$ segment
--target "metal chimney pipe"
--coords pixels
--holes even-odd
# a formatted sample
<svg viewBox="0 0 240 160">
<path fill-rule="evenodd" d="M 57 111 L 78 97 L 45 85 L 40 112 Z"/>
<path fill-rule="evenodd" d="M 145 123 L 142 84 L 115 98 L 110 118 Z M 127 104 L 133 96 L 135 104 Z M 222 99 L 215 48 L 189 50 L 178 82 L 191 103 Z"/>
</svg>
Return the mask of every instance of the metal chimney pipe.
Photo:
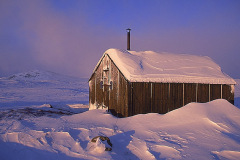
<svg viewBox="0 0 240 160">
<path fill-rule="evenodd" d="M 127 50 L 130 50 L 130 33 L 131 29 L 130 28 L 126 29 L 127 31 Z"/>
</svg>

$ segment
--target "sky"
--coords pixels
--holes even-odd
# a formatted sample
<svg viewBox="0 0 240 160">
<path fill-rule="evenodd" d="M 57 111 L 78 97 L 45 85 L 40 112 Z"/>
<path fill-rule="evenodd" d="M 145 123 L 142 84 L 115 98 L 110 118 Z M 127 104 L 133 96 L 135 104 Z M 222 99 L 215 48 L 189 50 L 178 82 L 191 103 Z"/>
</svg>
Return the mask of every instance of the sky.
<svg viewBox="0 0 240 160">
<path fill-rule="evenodd" d="M 0 77 L 7 76 L 16 73 L 34 70 L 43 70 L 55 72 L 76 77 L 89 78 L 95 66 L 105 51 L 110 48 L 126 49 L 127 45 L 127 34 L 126 29 L 131 27 L 131 50 L 141 51 L 150 50 L 158 52 L 184 53 L 204 56 L 208 56 L 221 66 L 222 70 L 233 78 L 240 78 L 240 0 L 128 0 L 20 0 L 0 0 Z"/>
</svg>

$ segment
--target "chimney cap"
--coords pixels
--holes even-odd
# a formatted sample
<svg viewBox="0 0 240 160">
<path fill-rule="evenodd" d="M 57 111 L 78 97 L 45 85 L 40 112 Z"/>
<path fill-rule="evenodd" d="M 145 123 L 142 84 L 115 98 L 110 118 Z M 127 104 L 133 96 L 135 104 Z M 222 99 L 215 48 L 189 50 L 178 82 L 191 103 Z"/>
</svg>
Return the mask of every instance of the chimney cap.
<svg viewBox="0 0 240 160">
<path fill-rule="evenodd" d="M 128 33 L 129 32 L 132 30 L 129 28 L 126 29 Z"/>
</svg>

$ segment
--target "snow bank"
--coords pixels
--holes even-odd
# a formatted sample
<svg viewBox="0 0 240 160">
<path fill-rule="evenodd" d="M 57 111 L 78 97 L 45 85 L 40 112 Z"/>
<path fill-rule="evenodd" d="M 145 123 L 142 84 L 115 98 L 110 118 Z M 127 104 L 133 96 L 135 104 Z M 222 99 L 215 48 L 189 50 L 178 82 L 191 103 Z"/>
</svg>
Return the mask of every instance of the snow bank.
<svg viewBox="0 0 240 160">
<path fill-rule="evenodd" d="M 231 151 L 223 150 L 225 151 L 216 152 L 218 151 L 211 152 L 214 154 L 220 159 L 228 159 L 235 160 L 239 160 L 240 154 L 240 152 L 238 151 Z"/>
<path fill-rule="evenodd" d="M 116 65 L 127 79 L 132 82 L 161 82 L 184 83 L 190 83 L 225 84 L 235 84 L 236 82 L 230 77 L 222 72 L 220 67 L 208 57 L 204 56 L 200 56 L 183 54 L 162 53 L 158 53 L 151 51 L 145 51 L 139 52 L 114 49 L 108 49 L 103 55 L 109 55 Z"/>
<path fill-rule="evenodd" d="M 225 100 L 217 100 L 207 103 L 191 103 L 183 107 L 163 115 L 155 113 L 143 114 L 121 119 L 115 117 L 104 110 L 92 110 L 82 113 L 69 116 L 55 117 L 22 117 L 22 120 L 3 118 L 0 122 L 0 151 L 1 159 L 51 159 L 142 159 L 219 159 L 223 158 L 232 159 L 238 159 L 240 150 L 240 110 Z M 109 137 L 113 146 L 110 152 L 103 151 L 104 145 L 99 142 L 94 145 L 88 146 L 92 138 L 100 135 Z"/>
</svg>

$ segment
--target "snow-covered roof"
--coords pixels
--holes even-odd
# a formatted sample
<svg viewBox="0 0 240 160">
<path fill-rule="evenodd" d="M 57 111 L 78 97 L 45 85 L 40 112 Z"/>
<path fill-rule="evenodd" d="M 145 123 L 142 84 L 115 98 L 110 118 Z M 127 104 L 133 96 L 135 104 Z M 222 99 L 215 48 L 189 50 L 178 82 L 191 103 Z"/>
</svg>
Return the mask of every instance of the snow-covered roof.
<svg viewBox="0 0 240 160">
<path fill-rule="evenodd" d="M 115 49 L 109 49 L 103 54 L 109 56 L 125 77 L 128 81 L 133 82 L 157 82 L 184 83 L 194 83 L 217 84 L 236 84 L 236 82 L 230 77 L 221 71 L 221 69 L 219 65 L 215 63 L 212 59 L 206 56 L 200 56 L 184 54 L 175 54 L 163 52 L 162 53 L 158 53 L 151 51 L 143 51 L 139 52 Z"/>
</svg>

